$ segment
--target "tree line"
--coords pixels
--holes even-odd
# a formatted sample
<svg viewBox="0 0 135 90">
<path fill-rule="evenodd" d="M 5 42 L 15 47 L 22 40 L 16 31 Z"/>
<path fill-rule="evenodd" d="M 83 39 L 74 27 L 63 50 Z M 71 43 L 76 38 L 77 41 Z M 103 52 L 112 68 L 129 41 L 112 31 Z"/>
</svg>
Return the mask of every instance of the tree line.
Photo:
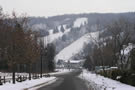
<svg viewBox="0 0 135 90">
<path fill-rule="evenodd" d="M 97 38 L 95 38 L 90 35 L 90 39 L 92 39 L 94 45 L 87 45 L 87 49 L 89 53 L 86 54 L 86 60 L 83 66 L 89 70 L 95 71 L 96 73 L 112 79 L 120 81 L 120 82 L 135 86 L 134 82 L 135 80 L 135 75 L 134 77 L 135 69 L 135 23 L 133 20 L 132 22 L 130 21 L 126 18 L 121 18 L 105 26 L 105 29 L 100 32 L 99 33 L 99 37 Z M 97 29 L 100 29 L 100 25 L 99 24 Z M 120 78 L 116 78 L 119 76 L 120 76 Z"/>
<path fill-rule="evenodd" d="M 128 66 L 132 60 L 131 61 L 131 56 L 133 55 L 129 55 L 127 60 L 128 61 L 124 62 L 124 58 L 125 56 L 123 52 L 122 54 L 122 49 L 123 51 L 125 47 L 123 46 L 128 46 L 129 43 L 135 44 L 134 39 L 135 41 L 134 33 L 135 35 L 135 23 L 130 21 L 126 18 L 120 18 L 120 19 L 113 21 L 110 24 L 106 25 L 104 30 L 97 30 L 102 32 L 99 32 L 99 37 L 96 39 L 90 35 L 90 40 L 91 38 L 94 42 L 94 45 L 92 46 L 87 46 L 87 48 L 90 47 L 89 52 L 86 56 L 86 61 L 84 65 L 84 67 L 89 68 L 87 69 L 94 70 L 95 68 L 95 66 L 116 66 L 120 69 L 127 69 Z M 97 24 L 97 29 L 101 29 L 99 24 L 98 26 Z"/>
<path fill-rule="evenodd" d="M 42 77 L 42 73 L 53 71 L 54 71 L 55 65 L 54 67 L 54 62 L 55 50 L 55 46 L 52 44 L 48 44 L 42 39 L 41 38 L 38 32 L 33 32 L 31 28 L 29 28 L 28 23 L 28 19 L 25 15 L 21 16 L 18 17 L 14 11 L 11 16 L 3 13 L 3 10 L 0 6 L 0 71 L 5 72 L 11 72 L 13 73 L 12 77 L 13 79 L 13 83 L 15 83 L 15 73 L 18 72 L 25 72 L 29 73 L 29 80 L 31 80 L 31 73 L 41 73 L 41 77 Z"/>
</svg>

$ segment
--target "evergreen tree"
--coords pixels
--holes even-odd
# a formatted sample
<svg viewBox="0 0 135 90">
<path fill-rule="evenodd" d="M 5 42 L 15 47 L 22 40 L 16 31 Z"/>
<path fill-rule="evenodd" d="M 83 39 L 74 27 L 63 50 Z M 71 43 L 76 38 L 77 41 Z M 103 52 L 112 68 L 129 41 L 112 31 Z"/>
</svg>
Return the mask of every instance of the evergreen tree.
<svg viewBox="0 0 135 90">
<path fill-rule="evenodd" d="M 54 34 L 59 32 L 58 27 L 56 27 L 53 31 Z"/>
<path fill-rule="evenodd" d="M 61 26 L 61 30 L 60 28 L 61 32 L 65 33 L 64 32 L 65 30 L 62 24 Z"/>
<path fill-rule="evenodd" d="M 131 52 L 131 69 L 135 71 L 135 50 L 134 48 Z"/>
<path fill-rule="evenodd" d="M 89 70 L 92 70 L 93 69 L 92 64 L 92 62 L 90 61 L 92 61 L 90 57 L 88 56 L 87 55 L 86 60 L 84 63 L 83 67 Z"/>
<path fill-rule="evenodd" d="M 49 71 L 54 71 L 55 67 L 54 61 L 55 53 L 55 46 L 52 44 L 48 44 L 47 47 L 47 54 L 48 68 Z"/>
<path fill-rule="evenodd" d="M 64 34 L 62 37 L 62 41 L 64 41 L 65 42 L 67 38 L 68 37 Z"/>
</svg>

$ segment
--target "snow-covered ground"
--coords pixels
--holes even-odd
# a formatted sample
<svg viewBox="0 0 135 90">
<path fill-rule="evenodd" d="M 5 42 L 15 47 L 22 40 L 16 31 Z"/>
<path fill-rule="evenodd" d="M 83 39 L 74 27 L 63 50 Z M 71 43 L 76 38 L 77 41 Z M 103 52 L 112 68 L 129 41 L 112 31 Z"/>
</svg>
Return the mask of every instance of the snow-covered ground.
<svg viewBox="0 0 135 90">
<path fill-rule="evenodd" d="M 56 77 L 42 78 L 42 79 L 29 80 L 31 81 L 27 80 L 27 81 L 21 82 L 21 83 L 19 82 L 16 83 L 16 84 L 7 83 L 1 86 L 0 86 L 0 90 L 23 90 L 28 88 L 31 88 L 32 89 L 32 87 L 37 85 L 43 84 L 43 83 L 46 83 L 51 81 L 52 83 L 56 81 Z M 36 87 L 37 88 L 37 87 Z M 34 89 L 34 88 L 33 89 Z"/>
<path fill-rule="evenodd" d="M 88 18 L 82 17 L 84 18 L 77 18 L 74 23 L 74 26 L 72 27 L 81 27 L 79 26 L 84 25 L 88 23 Z"/>
<path fill-rule="evenodd" d="M 53 83 L 57 80 L 57 78 L 53 76 L 54 77 L 43 78 L 45 77 L 38 79 L 28 81 L 30 80 L 27 80 L 23 82 L 16 82 L 16 84 L 13 84 L 8 82 L 5 84 L 1 86 L 0 85 L 0 90 L 25 90 L 23 89 L 35 90 L 43 86 Z M 56 71 L 58 72 L 48 73 L 51 75 L 57 75 L 66 74 L 71 72 L 74 70 L 62 69 L 57 69 Z M 9 78 L 12 78 L 12 73 L 4 73 L 0 72 L 1 77 L 2 76 L 6 76 L 6 78 L 7 80 L 7 76 Z M 24 76 L 29 74 L 27 73 L 16 73 L 16 75 L 24 75 Z"/>
<path fill-rule="evenodd" d="M 83 73 L 81 73 L 79 77 L 87 81 L 87 84 L 90 89 L 91 90 L 91 89 L 94 90 L 135 90 L 135 87 L 121 83 L 117 81 L 107 78 L 103 77 L 104 76 L 97 75 L 88 71 L 84 70 L 83 69 Z"/>
<path fill-rule="evenodd" d="M 98 33 L 100 32 L 92 32 L 94 33 L 90 33 L 86 34 L 71 44 L 65 48 L 60 52 L 57 54 L 55 58 L 56 62 L 60 59 L 63 60 L 68 60 L 72 58 L 72 57 L 80 52 L 81 52 L 82 48 L 83 50 L 84 44 L 88 44 L 90 42 L 88 41 L 93 41 L 92 37 L 93 38 L 96 39 L 98 37 Z"/>
</svg>

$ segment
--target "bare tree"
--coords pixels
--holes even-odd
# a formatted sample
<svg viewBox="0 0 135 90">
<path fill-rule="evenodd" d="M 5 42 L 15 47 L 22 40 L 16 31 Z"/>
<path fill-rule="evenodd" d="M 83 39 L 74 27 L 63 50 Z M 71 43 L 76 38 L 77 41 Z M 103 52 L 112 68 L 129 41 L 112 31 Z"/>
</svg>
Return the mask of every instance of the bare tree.
<svg viewBox="0 0 135 90">
<path fill-rule="evenodd" d="M 35 34 L 34 34 L 30 31 L 25 35 L 27 35 L 26 38 L 26 44 L 25 42 L 26 45 L 25 50 L 26 48 L 25 52 L 25 56 L 26 60 L 24 63 L 28 65 L 29 69 L 29 80 L 31 80 L 31 76 L 32 64 L 39 60 L 40 54 L 40 47 L 37 42 L 37 38 Z"/>
<path fill-rule="evenodd" d="M 121 50 L 124 50 L 123 45 L 127 45 L 130 41 L 131 37 L 131 34 L 132 26 L 130 22 L 127 22 L 129 21 L 123 18 L 119 19 L 119 20 L 112 23 L 113 24 L 108 25 L 107 29 L 108 29 L 110 33 L 111 31 L 112 37 L 112 41 L 113 55 L 114 62 L 115 64 L 118 63 L 120 64 L 120 68 L 122 69 L 124 68 L 124 64 L 123 60 L 124 56 L 124 53 L 121 53 Z M 120 63 L 119 61 L 120 59 Z"/>
<path fill-rule="evenodd" d="M 92 51 L 93 52 L 90 52 L 89 56 L 86 56 L 92 61 L 90 61 L 93 67 L 98 66 L 102 66 L 103 71 L 105 74 L 105 67 L 103 66 L 113 66 L 112 61 L 113 63 L 113 59 L 109 57 L 112 57 L 113 53 L 112 52 L 112 48 L 111 47 L 109 38 L 102 37 L 102 33 L 106 31 L 104 30 L 99 30 L 101 29 L 99 23 L 97 26 L 97 31 L 99 32 L 95 32 L 99 34 L 98 35 L 96 38 L 94 34 L 93 36 L 93 33 L 90 33 L 89 37 L 90 35 L 90 40 L 93 41 L 94 45 L 94 47 Z"/>
</svg>

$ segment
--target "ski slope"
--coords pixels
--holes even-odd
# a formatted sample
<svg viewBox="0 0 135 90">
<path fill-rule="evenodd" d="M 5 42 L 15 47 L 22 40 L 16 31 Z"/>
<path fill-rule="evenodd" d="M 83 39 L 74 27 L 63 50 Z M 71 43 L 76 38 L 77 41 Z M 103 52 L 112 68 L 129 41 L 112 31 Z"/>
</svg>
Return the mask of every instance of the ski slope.
<svg viewBox="0 0 135 90">
<path fill-rule="evenodd" d="M 45 43 L 51 43 L 63 36 L 63 35 L 68 33 L 68 31 L 69 33 L 71 29 L 69 27 L 67 30 L 66 25 L 63 25 L 65 30 L 65 32 L 64 33 L 60 31 L 60 28 L 61 26 L 58 27 L 59 32 L 54 34 L 53 32 L 53 28 L 52 30 L 49 30 L 49 33 L 51 33 L 47 36 L 43 37 Z"/>
<path fill-rule="evenodd" d="M 66 25 L 63 25 L 63 26 L 65 30 L 65 32 L 64 33 L 60 31 L 61 26 L 58 26 L 59 33 L 57 33 L 53 34 L 53 29 L 51 30 L 49 30 L 49 36 L 44 37 L 45 42 L 48 41 L 46 42 L 51 43 L 57 39 L 61 37 L 65 34 L 69 32 L 70 32 L 71 28 L 68 28 L 67 30 Z M 73 26 L 74 28 L 79 27 L 82 25 L 84 25 L 88 23 L 88 18 L 84 17 L 80 18 L 78 18 L 72 23 L 74 23 Z"/>
<path fill-rule="evenodd" d="M 86 34 L 71 44 L 65 48 L 60 52 L 57 54 L 55 58 L 56 62 L 60 59 L 65 60 L 70 60 L 72 57 L 80 52 L 81 52 L 82 48 L 83 50 L 84 44 L 88 44 L 89 42 L 93 41 L 93 38 L 96 38 L 94 39 L 98 38 L 98 36 L 99 32 L 92 32 L 94 33 L 90 33 Z"/>
<path fill-rule="evenodd" d="M 65 34 L 68 34 L 66 33 L 70 32 L 71 28 L 66 28 L 67 25 L 66 24 L 64 25 L 63 26 L 65 30 L 65 32 L 64 33 L 60 31 L 61 25 L 58 26 L 58 28 L 59 32 L 54 34 L 53 31 L 53 29 L 49 30 L 49 35 L 42 38 L 43 39 L 45 43 L 51 43 L 60 38 Z M 80 18 L 78 18 L 72 23 L 74 23 L 73 27 L 75 28 L 76 27 L 81 27 L 79 26 L 84 25 L 88 23 L 88 18 L 84 17 Z M 37 25 L 33 26 L 33 27 L 37 29 L 41 29 L 46 28 L 46 25 L 42 24 Z"/>
</svg>

